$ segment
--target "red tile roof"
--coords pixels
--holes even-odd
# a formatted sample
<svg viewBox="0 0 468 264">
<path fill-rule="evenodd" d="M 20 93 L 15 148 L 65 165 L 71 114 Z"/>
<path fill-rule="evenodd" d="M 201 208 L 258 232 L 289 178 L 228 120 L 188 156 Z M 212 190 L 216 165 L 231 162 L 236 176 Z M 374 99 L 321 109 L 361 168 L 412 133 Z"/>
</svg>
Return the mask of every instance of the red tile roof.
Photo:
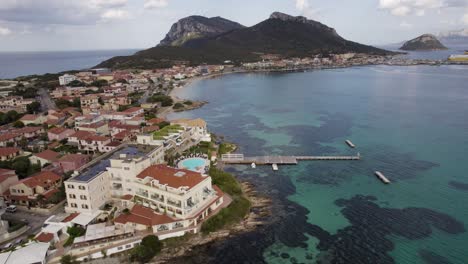
<svg viewBox="0 0 468 264">
<path fill-rule="evenodd" d="M 39 126 L 32 126 L 30 127 L 24 127 L 20 129 L 18 129 L 15 131 L 13 131 L 19 133 L 23 134 L 28 133 L 32 133 L 43 130 L 43 127 Z"/>
<path fill-rule="evenodd" d="M 30 177 L 24 179 L 19 182 L 24 184 L 31 188 L 33 188 L 37 186 L 47 187 L 52 185 L 56 182 L 62 179 L 61 178 L 60 176 L 52 172 L 48 171 L 42 171 Z"/>
<path fill-rule="evenodd" d="M 59 161 L 70 162 L 81 161 L 79 160 L 85 159 L 89 159 L 89 157 L 88 155 L 78 154 L 69 154 L 60 158 Z"/>
<path fill-rule="evenodd" d="M 69 137 L 75 137 L 79 140 L 83 140 L 92 135 L 94 135 L 94 133 L 87 131 L 78 131 L 76 132 L 72 135 Z"/>
<path fill-rule="evenodd" d="M 18 153 L 21 151 L 19 148 L 9 147 L 0 147 L 0 157 L 3 157 Z"/>
<path fill-rule="evenodd" d="M 117 147 L 121 145 L 122 143 L 117 141 L 113 141 L 109 143 L 104 146 L 114 147 Z"/>
<path fill-rule="evenodd" d="M 71 214 L 62 220 L 62 222 L 65 222 L 63 223 L 69 222 L 75 218 L 80 214 L 78 213 L 73 213 Z"/>
<path fill-rule="evenodd" d="M 122 112 L 127 113 L 132 113 L 142 110 L 142 108 L 140 107 L 133 107 L 129 108 Z"/>
<path fill-rule="evenodd" d="M 48 161 L 54 161 L 58 159 L 58 157 L 60 154 L 54 151 L 48 149 L 42 152 L 33 155 Z"/>
<path fill-rule="evenodd" d="M 6 180 L 11 177 L 17 177 L 15 170 L 4 169 L 0 169 L 0 183 L 4 182 Z"/>
<path fill-rule="evenodd" d="M 56 127 L 51 129 L 47 132 L 50 133 L 55 134 L 57 135 L 62 133 L 68 130 L 69 130 L 69 129 L 62 127 Z"/>
<path fill-rule="evenodd" d="M 129 214 L 122 214 L 115 218 L 113 222 L 125 224 L 128 222 L 135 223 L 147 226 L 151 226 L 165 224 L 174 222 L 179 221 L 166 215 L 161 214 L 157 214 L 150 208 L 144 207 L 140 205 L 134 205 L 134 206 Z"/>
<path fill-rule="evenodd" d="M 149 120 L 148 119 L 147 123 L 154 124 L 158 124 L 166 121 L 165 119 L 159 118 L 153 118 Z"/>
<path fill-rule="evenodd" d="M 21 136 L 20 134 L 16 133 L 5 133 L 0 135 L 0 142 L 7 141 L 13 139 L 14 139 Z"/>
<path fill-rule="evenodd" d="M 54 235 L 52 233 L 42 232 L 35 238 L 40 242 L 42 242 L 46 243 L 52 241 L 54 239 Z"/>
<path fill-rule="evenodd" d="M 130 194 L 127 194 L 123 196 L 120 198 L 123 200 L 129 200 L 133 199 L 134 196 Z"/>
<path fill-rule="evenodd" d="M 27 114 L 23 116 L 20 120 L 28 121 L 32 121 L 36 120 L 39 116 L 40 115 Z"/>
<path fill-rule="evenodd" d="M 187 187 L 190 189 L 202 182 L 205 178 L 199 173 L 193 171 L 182 169 L 177 169 L 169 167 L 165 165 L 152 165 L 146 169 L 141 172 L 137 177 L 143 179 L 147 177 L 151 177 L 159 182 L 159 184 L 167 185 L 174 188 Z"/>
</svg>

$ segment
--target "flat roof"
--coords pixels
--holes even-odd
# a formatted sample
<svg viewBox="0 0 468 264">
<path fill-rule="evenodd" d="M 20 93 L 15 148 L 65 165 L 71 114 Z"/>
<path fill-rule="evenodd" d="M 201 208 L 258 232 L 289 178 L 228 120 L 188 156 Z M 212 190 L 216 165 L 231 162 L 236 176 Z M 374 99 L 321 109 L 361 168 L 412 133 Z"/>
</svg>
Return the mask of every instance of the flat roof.
<svg viewBox="0 0 468 264">
<path fill-rule="evenodd" d="M 107 170 L 108 167 L 110 167 L 110 160 L 123 159 L 128 160 L 144 156 L 154 150 L 156 148 L 153 146 L 149 147 L 144 145 L 131 145 L 121 148 L 119 148 L 114 151 L 108 153 L 90 162 L 91 165 L 84 168 L 80 173 L 80 174 L 70 179 L 69 181 L 80 182 L 88 182 L 93 179 L 98 175 Z M 125 153 L 125 157 L 120 157 Z"/>
</svg>

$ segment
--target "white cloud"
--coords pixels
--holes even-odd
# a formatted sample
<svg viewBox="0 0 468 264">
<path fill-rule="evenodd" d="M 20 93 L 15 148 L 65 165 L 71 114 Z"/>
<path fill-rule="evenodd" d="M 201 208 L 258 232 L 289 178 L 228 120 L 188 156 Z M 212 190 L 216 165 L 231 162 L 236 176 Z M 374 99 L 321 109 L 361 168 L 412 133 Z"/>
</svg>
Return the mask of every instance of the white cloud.
<svg viewBox="0 0 468 264">
<path fill-rule="evenodd" d="M 101 18 L 106 21 L 117 19 L 125 19 L 129 18 L 130 14 L 126 11 L 121 9 L 110 9 L 101 14 Z"/>
<path fill-rule="evenodd" d="M 168 1 L 166 0 L 145 0 L 144 3 L 144 8 L 147 9 L 155 9 L 162 8 L 168 6 Z"/>
<path fill-rule="evenodd" d="M 300 11 L 301 13 L 301 15 L 303 15 L 309 18 L 314 18 L 318 16 L 320 12 L 320 10 L 311 8 L 309 1 L 310 0 L 295 0 L 295 3 L 296 9 Z"/>
<path fill-rule="evenodd" d="M 439 13 L 442 8 L 461 7 L 468 6 L 468 0 L 379 0 L 379 8 L 385 10 L 389 11 L 392 15 L 399 16 L 406 16 L 412 14 L 419 16 L 424 16 L 427 9 L 428 10 L 435 10 Z"/>
<path fill-rule="evenodd" d="M 0 36 L 6 36 L 11 34 L 12 33 L 10 29 L 5 27 L 0 26 Z"/>
<path fill-rule="evenodd" d="M 38 25 L 56 24 L 69 25 L 90 25 L 99 22 L 103 17 L 107 17 L 108 19 L 115 18 L 119 19 L 127 13 L 124 9 L 129 0 L 81 0 L 77 1 L 71 0 L 8 0 L 0 0 L 0 17 L 5 21 Z"/>
</svg>

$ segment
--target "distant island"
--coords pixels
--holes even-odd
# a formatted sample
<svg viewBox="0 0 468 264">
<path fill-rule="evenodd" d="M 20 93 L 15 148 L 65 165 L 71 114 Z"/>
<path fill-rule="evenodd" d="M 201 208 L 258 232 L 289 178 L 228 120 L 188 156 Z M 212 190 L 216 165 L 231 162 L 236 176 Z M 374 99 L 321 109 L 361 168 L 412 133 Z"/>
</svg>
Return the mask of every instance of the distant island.
<svg viewBox="0 0 468 264">
<path fill-rule="evenodd" d="M 392 55 L 396 53 L 343 39 L 334 29 L 319 22 L 300 16 L 295 17 L 275 11 L 269 18 L 251 27 L 245 27 L 240 24 L 220 17 L 210 18 L 198 16 L 191 16 L 180 20 L 172 26 L 165 38 L 155 47 L 138 52 L 131 56 L 121 56 L 112 58 L 101 63 L 96 67 L 119 68 L 147 68 L 169 67 L 176 64 L 196 65 L 207 64 L 221 64 L 227 61 L 237 64 L 248 62 L 260 61 L 264 54 L 273 54 L 284 58 L 303 57 L 312 57 L 318 54 L 335 54 L 356 53 L 376 55 Z"/>
<path fill-rule="evenodd" d="M 420 51 L 439 50 L 444 50 L 448 49 L 437 39 L 437 37 L 431 34 L 425 34 L 413 39 L 408 41 L 404 43 L 400 50 L 413 51 Z"/>
</svg>

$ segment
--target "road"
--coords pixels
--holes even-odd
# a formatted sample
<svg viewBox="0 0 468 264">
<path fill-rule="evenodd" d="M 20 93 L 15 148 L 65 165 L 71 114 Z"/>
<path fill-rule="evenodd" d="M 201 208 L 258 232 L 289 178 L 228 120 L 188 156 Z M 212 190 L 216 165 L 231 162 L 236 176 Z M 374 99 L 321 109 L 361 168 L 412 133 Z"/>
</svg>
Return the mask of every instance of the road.
<svg viewBox="0 0 468 264">
<path fill-rule="evenodd" d="M 37 234 L 41 229 L 46 219 L 52 215 L 60 213 L 64 211 L 63 207 L 59 207 L 57 210 L 47 215 L 30 212 L 26 210 L 18 210 L 14 213 L 5 213 L 1 216 L 3 220 L 7 220 L 26 221 L 30 229 L 20 236 L 9 241 L 14 241 L 20 238 L 24 239 L 33 234 Z"/>
<path fill-rule="evenodd" d="M 50 110 L 55 109 L 57 108 L 54 102 L 51 98 L 47 89 L 43 88 L 40 88 L 38 91 L 39 97 L 40 98 L 38 98 L 41 104 L 42 109 L 44 112 Z"/>
</svg>

